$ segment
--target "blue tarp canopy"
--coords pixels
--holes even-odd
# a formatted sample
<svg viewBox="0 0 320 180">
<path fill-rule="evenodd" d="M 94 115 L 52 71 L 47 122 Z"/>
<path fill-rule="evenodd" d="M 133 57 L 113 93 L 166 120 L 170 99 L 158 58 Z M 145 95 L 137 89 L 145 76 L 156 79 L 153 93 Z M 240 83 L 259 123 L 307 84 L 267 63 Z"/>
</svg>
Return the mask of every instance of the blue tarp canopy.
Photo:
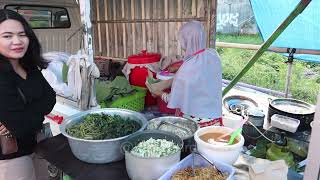
<svg viewBox="0 0 320 180">
<path fill-rule="evenodd" d="M 292 48 L 303 49 L 316 50 L 320 50 L 320 0 L 313 0 L 300 15 L 299 14 L 296 18 L 274 42 L 271 46 L 275 47 Z M 276 29 L 287 17 L 294 9 L 301 0 L 251 0 L 251 4 L 259 30 L 264 41 L 266 41 Z M 320 55 L 315 55 L 295 54 L 293 58 L 299 59 L 310 62 L 320 63 Z"/>
</svg>

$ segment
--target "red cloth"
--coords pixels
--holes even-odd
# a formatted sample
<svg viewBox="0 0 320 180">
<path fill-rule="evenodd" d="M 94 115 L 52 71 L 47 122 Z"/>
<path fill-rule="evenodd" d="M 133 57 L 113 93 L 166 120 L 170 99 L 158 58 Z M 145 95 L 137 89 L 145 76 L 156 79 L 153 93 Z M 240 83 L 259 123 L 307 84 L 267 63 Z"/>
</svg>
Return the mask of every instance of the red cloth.
<svg viewBox="0 0 320 180">
<path fill-rule="evenodd" d="M 222 117 L 218 117 L 220 118 L 216 118 L 206 122 L 198 122 L 198 125 L 201 127 L 199 128 L 215 125 L 217 123 L 221 124 L 220 125 L 220 126 L 224 126 L 223 123 Z M 175 116 L 182 117 L 183 117 L 184 114 L 182 114 L 184 113 L 179 110 L 181 109 L 176 109 L 176 111 Z M 194 118 L 193 116 L 190 117 Z"/>
</svg>

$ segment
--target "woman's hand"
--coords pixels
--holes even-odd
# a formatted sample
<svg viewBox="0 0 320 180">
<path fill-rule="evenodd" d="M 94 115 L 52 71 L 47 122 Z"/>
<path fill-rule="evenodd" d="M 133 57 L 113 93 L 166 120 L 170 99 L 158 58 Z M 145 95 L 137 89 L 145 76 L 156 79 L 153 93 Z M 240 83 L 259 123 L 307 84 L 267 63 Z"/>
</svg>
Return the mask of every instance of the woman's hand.
<svg viewBox="0 0 320 180">
<path fill-rule="evenodd" d="M 145 83 L 147 87 L 151 93 L 152 95 L 156 96 L 160 96 L 165 92 L 162 92 L 166 89 L 170 88 L 172 84 L 172 79 L 168 80 L 163 80 L 159 82 L 155 83 L 150 83 L 149 84 L 148 79 Z M 153 78 L 153 76 L 152 72 L 148 70 L 148 76 L 151 78 Z"/>
<path fill-rule="evenodd" d="M 0 124 L 0 135 L 3 136 L 11 134 L 10 133 L 8 129 L 1 123 Z"/>
<path fill-rule="evenodd" d="M 153 84 L 150 84 L 147 82 L 145 83 L 150 92 L 153 96 L 161 96 L 164 92 L 160 89 L 159 88 L 157 85 L 157 83 Z"/>
</svg>

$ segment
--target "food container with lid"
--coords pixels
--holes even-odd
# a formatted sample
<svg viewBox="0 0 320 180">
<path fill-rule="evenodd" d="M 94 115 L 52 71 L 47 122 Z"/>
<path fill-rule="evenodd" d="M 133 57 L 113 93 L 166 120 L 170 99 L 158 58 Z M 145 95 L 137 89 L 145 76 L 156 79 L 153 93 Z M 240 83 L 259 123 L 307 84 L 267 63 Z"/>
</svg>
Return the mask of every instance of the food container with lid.
<svg viewBox="0 0 320 180">
<path fill-rule="evenodd" d="M 271 118 L 271 126 L 272 126 L 276 128 L 284 130 L 289 132 L 294 133 L 297 131 L 298 127 L 300 124 L 300 120 L 293 118 L 277 114 L 274 114 Z"/>
<path fill-rule="evenodd" d="M 142 87 L 146 87 L 145 83 L 148 76 L 148 70 L 152 71 L 154 78 L 156 75 L 156 73 L 160 71 L 159 64 L 159 60 L 160 62 L 161 55 L 157 53 L 150 53 L 146 51 L 148 50 L 143 50 L 138 54 L 132 55 L 128 57 L 128 61 L 123 70 L 123 72 L 127 77 L 128 78 L 131 85 Z M 155 105 L 156 103 L 156 99 L 152 97 L 152 96 L 148 90 L 145 100 L 146 105 Z"/>
</svg>

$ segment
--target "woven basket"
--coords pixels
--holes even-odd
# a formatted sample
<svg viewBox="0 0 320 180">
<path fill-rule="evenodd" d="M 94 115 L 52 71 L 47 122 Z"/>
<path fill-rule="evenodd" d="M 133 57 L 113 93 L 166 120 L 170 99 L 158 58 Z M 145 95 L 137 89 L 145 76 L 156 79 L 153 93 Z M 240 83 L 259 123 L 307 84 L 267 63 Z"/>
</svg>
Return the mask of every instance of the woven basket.
<svg viewBox="0 0 320 180">
<path fill-rule="evenodd" d="M 116 100 L 109 105 L 107 105 L 103 103 L 100 104 L 102 108 L 106 107 L 113 108 L 118 108 L 131 110 L 139 112 L 143 110 L 144 110 L 145 101 L 146 89 L 141 87 L 133 86 L 133 88 L 137 91 L 131 95 L 129 95 L 125 97 L 120 98 Z"/>
</svg>

